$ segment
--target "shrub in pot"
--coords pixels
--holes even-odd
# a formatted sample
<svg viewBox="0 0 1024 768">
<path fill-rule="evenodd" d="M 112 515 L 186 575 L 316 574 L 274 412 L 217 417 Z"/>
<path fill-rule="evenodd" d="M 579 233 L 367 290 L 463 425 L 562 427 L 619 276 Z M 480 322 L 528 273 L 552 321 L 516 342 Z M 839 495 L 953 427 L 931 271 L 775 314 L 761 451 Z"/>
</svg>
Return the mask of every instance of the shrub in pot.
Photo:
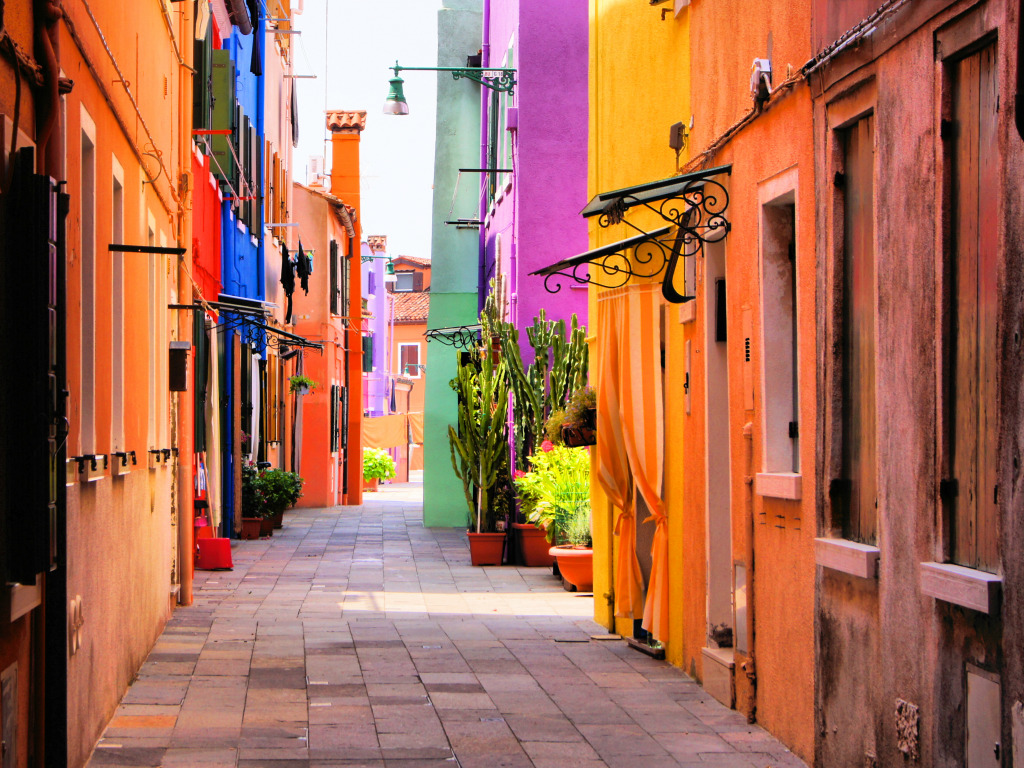
<svg viewBox="0 0 1024 768">
<path fill-rule="evenodd" d="M 394 460 L 388 452 L 382 449 L 372 448 L 364 448 L 362 465 L 363 469 L 364 489 L 375 490 L 380 480 L 393 479 L 396 475 Z"/>
</svg>

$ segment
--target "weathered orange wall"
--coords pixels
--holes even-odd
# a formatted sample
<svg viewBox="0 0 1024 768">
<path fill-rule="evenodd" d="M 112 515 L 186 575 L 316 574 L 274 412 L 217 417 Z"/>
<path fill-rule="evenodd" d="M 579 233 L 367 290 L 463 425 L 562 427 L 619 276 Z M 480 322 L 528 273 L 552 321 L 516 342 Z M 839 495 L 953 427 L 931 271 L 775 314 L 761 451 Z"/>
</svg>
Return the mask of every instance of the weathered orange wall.
<svg viewBox="0 0 1024 768">
<path fill-rule="evenodd" d="M 815 231 L 812 117 L 809 88 L 798 78 L 791 89 L 781 91 L 773 104 L 738 132 L 705 166 L 732 164 L 728 218 L 733 227 L 725 241 L 728 329 L 729 408 L 733 553 L 734 561 L 747 561 L 748 579 L 752 579 L 757 721 L 805 759 L 814 757 L 814 641 L 815 433 Z M 748 480 L 763 470 L 764 356 L 761 348 L 760 219 L 759 185 L 795 168 L 797 303 L 802 496 L 798 502 L 757 496 Z M 753 109 L 749 85 L 751 60 L 768 56 L 768 35 L 772 37 L 773 86 L 778 88 L 788 73 L 809 59 L 810 8 L 805 4 L 770 3 L 753 5 L 735 0 L 691 5 L 691 90 L 695 116 L 689 149 L 694 157 Z M 687 432 L 685 465 L 696 481 L 689 485 L 686 519 L 704 518 L 705 491 L 703 484 L 705 438 Z M 742 311 L 749 307 L 753 322 L 751 345 L 754 411 L 745 410 L 743 400 L 744 372 Z M 703 368 L 699 363 L 706 313 L 699 312 L 690 337 L 694 348 L 693 376 L 702 377 Z M 737 709 L 748 707 L 752 693 L 742 670 L 743 655 L 736 654 Z M 696 380 L 693 411 L 704 413 L 703 381 Z M 753 531 L 753 562 L 748 562 L 749 530 Z M 751 438 L 744 437 L 744 425 L 752 424 Z M 709 285 L 700 301 L 708 308 Z"/>
</svg>

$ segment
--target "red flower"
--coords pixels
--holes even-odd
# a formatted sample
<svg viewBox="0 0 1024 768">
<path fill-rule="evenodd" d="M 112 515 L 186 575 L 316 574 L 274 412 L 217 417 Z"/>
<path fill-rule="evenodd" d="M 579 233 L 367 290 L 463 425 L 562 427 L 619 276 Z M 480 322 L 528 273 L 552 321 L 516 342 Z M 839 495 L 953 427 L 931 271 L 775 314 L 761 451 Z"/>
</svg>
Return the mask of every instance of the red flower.
<svg viewBox="0 0 1024 768">
<path fill-rule="evenodd" d="M 545 452 L 550 452 L 554 447 L 553 443 L 549 440 L 544 440 L 541 445 L 541 449 Z"/>
<path fill-rule="evenodd" d="M 527 475 L 527 472 L 517 469 L 514 472 L 514 479 L 518 479 Z"/>
</svg>

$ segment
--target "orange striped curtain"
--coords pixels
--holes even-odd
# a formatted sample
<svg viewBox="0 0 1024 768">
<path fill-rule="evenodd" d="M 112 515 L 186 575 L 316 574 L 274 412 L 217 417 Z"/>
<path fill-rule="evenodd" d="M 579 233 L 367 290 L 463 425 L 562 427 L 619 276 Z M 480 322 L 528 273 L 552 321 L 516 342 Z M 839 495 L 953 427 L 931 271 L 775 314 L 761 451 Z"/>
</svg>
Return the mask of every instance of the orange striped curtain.
<svg viewBox="0 0 1024 768">
<path fill-rule="evenodd" d="M 620 543 L 615 578 L 616 616 L 635 617 L 643 594 L 643 582 L 635 551 L 635 506 L 631 491 L 634 484 L 646 501 L 656 528 L 652 550 L 652 571 L 643 613 L 643 625 L 657 640 L 667 637 L 668 590 L 667 521 L 661 496 L 664 443 L 660 325 L 660 285 L 639 285 L 620 288 L 600 294 L 598 302 L 599 355 L 600 359 L 597 381 L 598 395 L 598 478 L 612 502 L 621 510 L 615 527 Z"/>
</svg>

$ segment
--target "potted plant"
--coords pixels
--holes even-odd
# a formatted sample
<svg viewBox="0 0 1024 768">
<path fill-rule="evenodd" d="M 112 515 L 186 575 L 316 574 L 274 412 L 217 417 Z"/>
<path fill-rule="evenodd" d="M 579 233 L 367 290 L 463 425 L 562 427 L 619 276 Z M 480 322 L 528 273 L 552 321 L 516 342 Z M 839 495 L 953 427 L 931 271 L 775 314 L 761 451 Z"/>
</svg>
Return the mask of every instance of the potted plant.
<svg viewBox="0 0 1024 768">
<path fill-rule="evenodd" d="M 561 429 L 562 440 L 566 445 L 576 447 L 596 444 L 596 391 L 589 385 L 576 390 L 572 395 L 565 412 Z"/>
<path fill-rule="evenodd" d="M 388 452 L 382 449 L 372 448 L 363 448 L 363 467 L 364 491 L 376 491 L 380 480 L 392 479 L 396 476 L 394 460 Z"/>
<path fill-rule="evenodd" d="M 590 592 L 593 588 L 593 561 L 592 538 L 590 523 L 590 507 L 588 498 L 587 502 L 576 505 L 574 509 L 568 511 L 561 524 L 561 532 L 565 543 L 554 546 L 549 552 L 556 557 L 560 573 L 564 579 L 575 587 L 577 592 Z"/>
<path fill-rule="evenodd" d="M 297 374 L 289 377 L 290 392 L 302 395 L 308 394 L 314 391 L 319 385 L 317 382 L 302 374 Z"/>
<path fill-rule="evenodd" d="M 504 466 L 507 470 L 507 411 L 509 383 L 502 363 L 495 364 L 487 348 L 479 353 L 479 363 L 470 362 L 460 366 L 451 386 L 458 393 L 458 428 L 449 425 L 449 441 L 453 470 L 462 481 L 470 517 L 468 534 L 472 564 L 477 565 L 500 565 L 502 560 L 505 533 L 496 530 L 497 514 L 491 502 L 491 493 Z M 484 338 L 489 340 L 489 334 L 484 334 Z"/>
<path fill-rule="evenodd" d="M 283 514 L 286 509 L 294 505 L 302 495 L 301 491 L 304 480 L 298 474 L 280 469 L 267 469 L 259 475 L 258 481 L 273 528 L 281 528 L 283 524 Z"/>
<path fill-rule="evenodd" d="M 244 462 L 242 468 L 242 492 L 241 496 L 242 516 L 242 529 L 240 534 L 242 539 L 257 539 L 261 536 L 262 520 L 266 512 L 266 506 L 258 470 L 253 462 Z"/>
</svg>

